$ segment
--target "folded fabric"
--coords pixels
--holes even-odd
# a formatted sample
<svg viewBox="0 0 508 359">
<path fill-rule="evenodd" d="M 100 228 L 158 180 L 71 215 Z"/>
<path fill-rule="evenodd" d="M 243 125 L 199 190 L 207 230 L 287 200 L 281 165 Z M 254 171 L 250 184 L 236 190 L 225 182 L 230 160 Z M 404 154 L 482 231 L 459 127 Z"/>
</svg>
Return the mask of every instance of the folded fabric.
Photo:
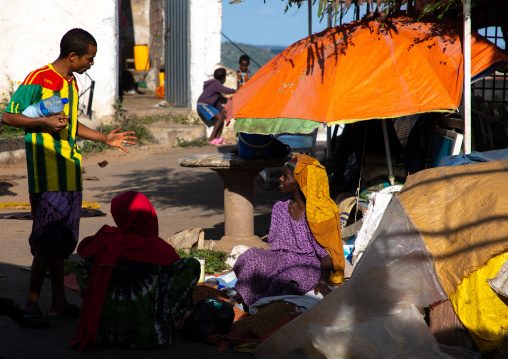
<svg viewBox="0 0 508 359">
<path fill-rule="evenodd" d="M 236 275 L 235 275 L 234 271 L 232 271 L 225 274 L 219 276 L 207 275 L 205 277 L 205 282 L 212 281 L 212 280 L 216 282 L 217 288 L 217 289 L 228 288 L 234 288 L 235 285 L 237 281 Z"/>
<path fill-rule="evenodd" d="M 282 300 L 295 304 L 299 308 L 303 308 L 302 312 L 316 304 L 323 297 L 320 293 L 315 295 L 313 289 L 304 295 L 287 295 L 267 297 L 261 299 L 257 301 L 249 306 L 249 314 L 253 315 L 257 314 L 258 310 L 257 308 L 275 301 Z"/>
<path fill-rule="evenodd" d="M 229 348 L 233 344 L 241 345 L 247 343 L 261 343 L 279 329 L 301 314 L 302 313 L 295 313 L 287 316 L 265 332 L 260 337 L 247 329 L 240 326 L 234 326 L 227 335 L 223 335 L 217 334 L 210 336 L 205 341 L 212 344 L 218 345 L 217 351 L 223 351 Z"/>
</svg>

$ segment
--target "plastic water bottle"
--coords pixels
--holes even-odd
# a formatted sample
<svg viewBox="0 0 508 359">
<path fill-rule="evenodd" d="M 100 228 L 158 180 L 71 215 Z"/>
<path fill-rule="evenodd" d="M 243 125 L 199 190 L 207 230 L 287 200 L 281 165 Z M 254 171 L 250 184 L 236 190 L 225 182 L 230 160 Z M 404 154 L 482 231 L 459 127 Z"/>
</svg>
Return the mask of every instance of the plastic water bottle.
<svg viewBox="0 0 508 359">
<path fill-rule="evenodd" d="M 32 118 L 50 116 L 62 112 L 65 106 L 68 102 L 68 98 L 61 98 L 55 95 L 43 100 L 38 103 L 29 106 L 21 113 L 24 115 Z"/>
</svg>

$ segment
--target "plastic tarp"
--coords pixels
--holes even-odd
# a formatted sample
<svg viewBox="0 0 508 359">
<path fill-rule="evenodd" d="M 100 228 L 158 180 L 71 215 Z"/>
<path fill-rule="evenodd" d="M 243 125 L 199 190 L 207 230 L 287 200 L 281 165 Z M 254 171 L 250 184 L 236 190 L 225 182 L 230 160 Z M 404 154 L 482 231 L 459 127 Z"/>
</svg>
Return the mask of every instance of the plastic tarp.
<svg viewBox="0 0 508 359">
<path fill-rule="evenodd" d="M 461 322 L 468 330 L 481 352 L 486 352 L 499 351 L 502 347 L 504 337 L 508 329 L 508 307 L 505 303 L 490 286 L 488 280 L 496 275 L 508 258 L 508 253 L 506 252 L 492 258 L 482 267 L 465 278 L 459 286 L 456 292 L 450 299 L 454 309 Z"/>
<path fill-rule="evenodd" d="M 315 346 L 321 348 L 326 358 L 454 358 L 443 353 L 428 328 L 421 314 L 414 305 L 405 303 L 393 308 L 393 313 L 382 317 L 375 317 L 368 321 L 341 328 L 329 328 L 323 332 L 320 327 L 310 326 L 309 333 Z"/>
<path fill-rule="evenodd" d="M 446 156 L 441 159 L 437 167 L 454 166 L 467 164 L 496 161 L 499 160 L 508 159 L 508 149 L 502 149 L 500 150 L 495 150 L 482 152 L 478 152 L 474 151 L 469 154 L 463 155 Z"/>
<path fill-rule="evenodd" d="M 353 358 L 359 347 L 365 346 L 368 341 L 382 340 L 386 349 L 380 348 L 361 358 L 378 358 L 380 351 L 389 350 L 392 358 L 405 354 L 413 358 L 431 358 L 448 357 L 441 353 L 430 331 L 413 307 L 423 308 L 439 300 L 445 299 L 445 295 L 435 274 L 432 258 L 420 234 L 413 225 L 399 201 L 395 196 L 388 206 L 378 228 L 358 263 L 350 279 L 301 315 L 269 337 L 254 352 L 257 358 Z M 414 331 L 411 335 L 400 330 L 410 322 Z M 343 335 L 347 335 L 348 340 L 342 340 Z"/>
<path fill-rule="evenodd" d="M 463 279 L 474 271 L 487 263 L 493 256 L 508 250 L 508 197 L 505 192 L 508 181 L 508 160 L 499 161 L 448 167 L 438 167 L 419 172 L 408 177 L 398 196 L 402 202 L 407 213 L 423 237 L 433 256 L 437 273 L 448 296 L 452 296 Z"/>
<path fill-rule="evenodd" d="M 506 260 L 505 254 L 508 250 L 508 196 L 506 196 L 506 186 L 508 182 L 508 160 L 496 161 L 448 167 L 439 167 L 420 172 L 408 178 L 402 190 L 398 195 L 411 219 L 422 235 L 434 258 L 436 271 L 460 321 L 467 328 L 478 347 L 484 352 L 499 349 L 508 325 L 508 307 L 491 288 L 486 280 L 495 277 Z"/>
</svg>

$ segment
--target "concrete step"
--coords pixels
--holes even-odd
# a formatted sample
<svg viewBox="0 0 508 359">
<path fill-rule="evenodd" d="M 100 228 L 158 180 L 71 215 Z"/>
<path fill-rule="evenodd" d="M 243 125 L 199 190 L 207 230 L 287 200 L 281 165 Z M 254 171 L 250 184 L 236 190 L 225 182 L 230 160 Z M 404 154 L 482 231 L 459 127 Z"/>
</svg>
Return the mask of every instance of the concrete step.
<svg viewBox="0 0 508 359">
<path fill-rule="evenodd" d="M 14 138 L 8 138 L 10 139 L 2 138 L 0 140 L 0 164 L 5 163 L 9 163 L 21 161 L 25 160 L 25 152 L 26 154 L 25 148 L 24 137 L 18 137 Z"/>
<path fill-rule="evenodd" d="M 155 143 L 166 145 L 173 147 L 177 147 L 179 141 L 186 141 L 190 142 L 194 140 L 204 140 L 207 138 L 206 131 L 207 129 L 206 125 L 180 125 L 161 122 L 158 122 L 147 125 L 151 132 Z"/>
<path fill-rule="evenodd" d="M 178 139 L 190 142 L 194 140 L 205 140 L 207 137 L 207 125 L 177 125 L 166 122 L 156 122 L 147 126 L 152 134 L 154 143 L 171 147 L 178 147 Z M 11 163 L 25 160 L 25 151 L 24 136 L 11 139 L 0 139 L 0 164 L 5 163 Z M 82 140 L 78 141 L 78 145 L 82 146 Z"/>
</svg>

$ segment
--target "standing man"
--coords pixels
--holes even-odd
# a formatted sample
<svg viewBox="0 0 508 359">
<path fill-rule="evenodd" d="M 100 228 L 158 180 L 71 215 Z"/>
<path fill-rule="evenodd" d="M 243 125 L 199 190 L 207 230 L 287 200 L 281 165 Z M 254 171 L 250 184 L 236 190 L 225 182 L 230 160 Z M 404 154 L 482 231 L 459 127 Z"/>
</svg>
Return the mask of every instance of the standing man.
<svg viewBox="0 0 508 359">
<path fill-rule="evenodd" d="M 82 162 L 81 152 L 76 142 L 76 136 L 118 147 L 125 151 L 124 144 L 135 144 L 134 132 L 120 132 L 121 126 L 106 135 L 85 126 L 77 121 L 78 101 L 78 89 L 74 73 L 82 74 L 93 65 L 97 49 L 97 42 L 91 34 L 82 29 L 75 28 L 67 32 L 60 41 L 60 56 L 52 63 L 30 73 L 14 94 L 3 116 L 3 122 L 8 125 L 25 129 L 25 142 L 31 209 L 33 218 L 33 226 L 29 241 L 33 260 L 28 295 L 25 305 L 26 317 L 33 327 L 48 327 L 49 323 L 39 307 L 39 298 L 46 271 L 49 269 L 51 280 L 52 298 L 48 316 L 55 318 L 77 316 L 80 309 L 67 301 L 64 290 L 64 262 L 75 250 L 79 236 L 80 209 L 82 202 Z M 22 114 L 26 107 L 54 95 L 70 100 L 61 114 L 37 118 L 30 118 Z"/>
</svg>

